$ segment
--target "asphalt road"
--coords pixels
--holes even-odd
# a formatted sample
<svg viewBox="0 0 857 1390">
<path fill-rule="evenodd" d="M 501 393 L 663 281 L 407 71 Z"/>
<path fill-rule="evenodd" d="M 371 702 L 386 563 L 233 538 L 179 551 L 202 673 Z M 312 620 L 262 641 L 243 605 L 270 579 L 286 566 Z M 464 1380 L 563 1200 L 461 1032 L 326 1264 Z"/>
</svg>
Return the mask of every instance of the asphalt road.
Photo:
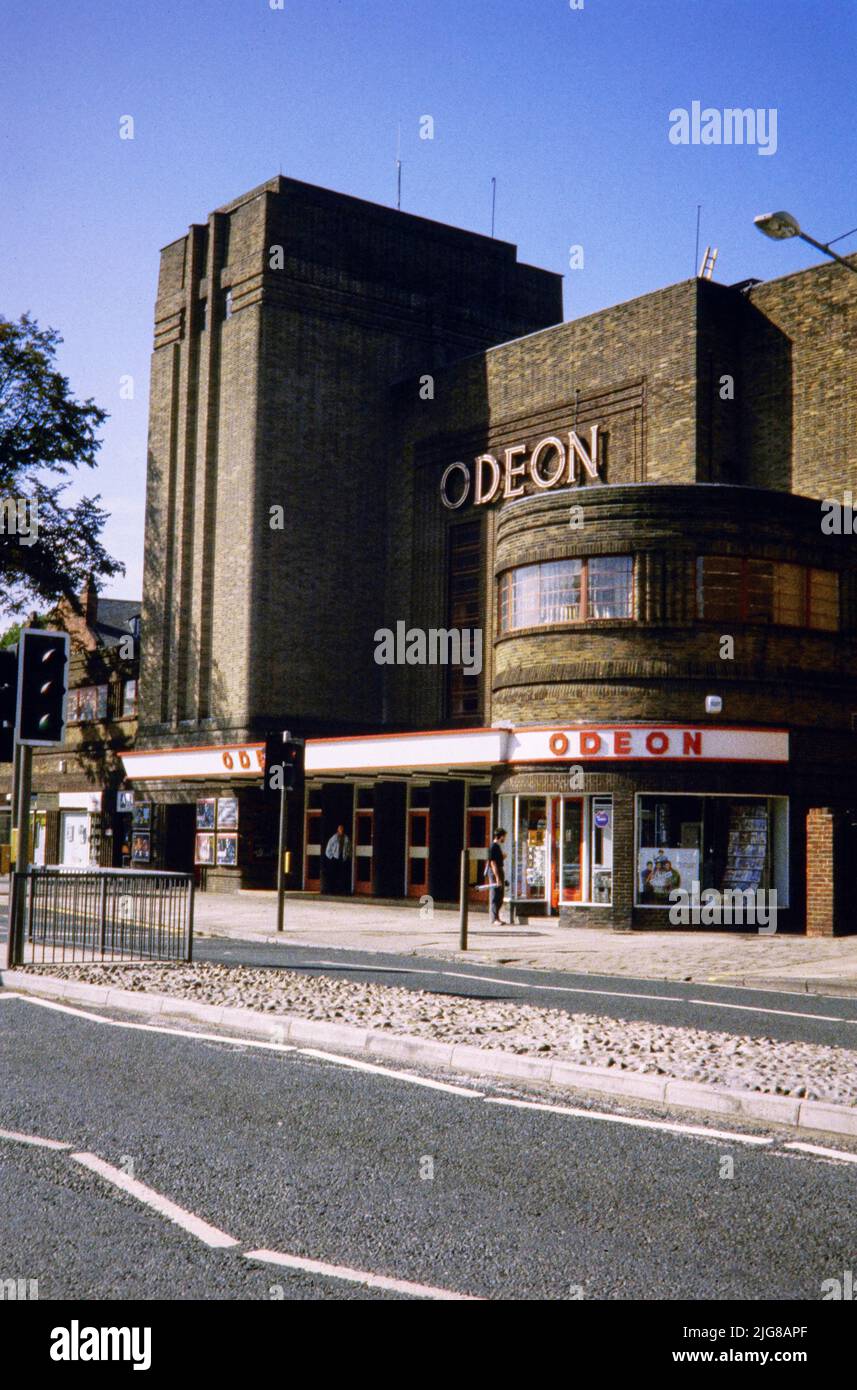
<svg viewBox="0 0 857 1390">
<path fill-rule="evenodd" d="M 723 1123 L 724 1136 L 687 1134 L 694 1117 L 659 1122 L 652 1112 L 583 1107 L 585 1114 L 516 1107 L 515 1098 L 541 1104 L 532 1091 L 456 1080 L 447 1090 L 439 1075 L 342 1064 L 321 1054 L 201 1039 L 181 1031 L 106 1025 L 71 1012 L 0 995 L 0 1129 L 70 1145 L 50 1150 L 0 1135 L 0 1279 L 38 1279 L 40 1299 L 340 1299 L 409 1297 L 407 1291 L 361 1286 L 353 1275 L 378 1275 L 460 1295 L 497 1299 L 821 1299 L 821 1283 L 854 1267 L 853 1213 L 855 1165 L 788 1149 L 789 1133 Z M 237 1242 L 228 1249 L 212 1248 L 91 1168 L 104 1161 Z M 352 1275 L 290 1268 L 246 1258 L 259 1249 L 345 1268 Z M 648 1113 L 650 1128 L 632 1123 Z"/>
<path fill-rule="evenodd" d="M 781 1041 L 797 1040 L 857 1049 L 857 999 L 785 993 L 736 987 L 533 970 L 420 957 L 244 942 L 208 937 L 194 941 L 194 959 L 296 970 L 477 999 L 501 998 L 574 1012 L 766 1037 Z"/>
</svg>

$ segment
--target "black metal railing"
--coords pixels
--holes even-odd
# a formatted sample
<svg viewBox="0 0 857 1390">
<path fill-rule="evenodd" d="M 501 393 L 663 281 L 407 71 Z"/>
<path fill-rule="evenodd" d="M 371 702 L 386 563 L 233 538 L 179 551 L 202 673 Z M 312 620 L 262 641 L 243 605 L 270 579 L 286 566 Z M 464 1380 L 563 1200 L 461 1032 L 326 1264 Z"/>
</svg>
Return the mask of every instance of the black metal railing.
<svg viewBox="0 0 857 1390">
<path fill-rule="evenodd" d="M 190 874 L 163 871 L 33 866 L 12 876 L 9 921 L 8 968 L 25 963 L 109 962 L 122 960 L 187 961 L 192 960 L 193 920 L 193 878 Z"/>
</svg>

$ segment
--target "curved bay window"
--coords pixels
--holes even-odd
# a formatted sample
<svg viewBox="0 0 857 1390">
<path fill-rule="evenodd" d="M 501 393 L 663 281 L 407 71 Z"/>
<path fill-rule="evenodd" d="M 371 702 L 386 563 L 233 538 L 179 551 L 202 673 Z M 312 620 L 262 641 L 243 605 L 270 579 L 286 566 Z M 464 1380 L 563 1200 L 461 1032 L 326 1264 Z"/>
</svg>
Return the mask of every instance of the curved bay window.
<svg viewBox="0 0 857 1390">
<path fill-rule="evenodd" d="M 499 629 L 501 633 L 520 628 L 584 622 L 602 619 L 629 619 L 632 615 L 633 591 L 633 556 L 623 555 L 565 559 L 522 566 L 505 572 L 499 579 Z"/>
<path fill-rule="evenodd" d="M 706 555 L 697 559 L 697 615 L 700 619 L 757 623 L 835 631 L 839 630 L 839 593 L 837 572 L 790 563 L 736 556 Z"/>
</svg>

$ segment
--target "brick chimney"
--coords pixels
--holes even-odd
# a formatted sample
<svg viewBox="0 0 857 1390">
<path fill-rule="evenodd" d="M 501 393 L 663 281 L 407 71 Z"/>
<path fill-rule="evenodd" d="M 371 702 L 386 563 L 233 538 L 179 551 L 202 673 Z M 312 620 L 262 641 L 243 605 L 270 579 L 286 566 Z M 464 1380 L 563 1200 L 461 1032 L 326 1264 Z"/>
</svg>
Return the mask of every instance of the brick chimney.
<svg viewBox="0 0 857 1390">
<path fill-rule="evenodd" d="M 97 619 L 98 603 L 98 595 L 93 576 L 90 572 L 80 596 L 80 600 L 83 610 L 83 616 L 87 626 L 91 627 Z"/>
</svg>

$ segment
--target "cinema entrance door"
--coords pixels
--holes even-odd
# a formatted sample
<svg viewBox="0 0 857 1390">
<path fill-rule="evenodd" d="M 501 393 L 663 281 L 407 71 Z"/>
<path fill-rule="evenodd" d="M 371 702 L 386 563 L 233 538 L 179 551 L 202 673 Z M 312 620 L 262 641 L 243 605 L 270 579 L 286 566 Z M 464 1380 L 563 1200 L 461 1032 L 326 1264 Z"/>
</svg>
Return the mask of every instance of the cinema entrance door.
<svg viewBox="0 0 857 1390">
<path fill-rule="evenodd" d="M 500 796 L 499 823 L 507 829 L 509 837 L 508 879 L 510 899 L 523 908 L 554 914 L 573 906 L 609 905 L 612 900 L 613 838 L 612 798 L 608 796 L 537 795 Z"/>
</svg>

